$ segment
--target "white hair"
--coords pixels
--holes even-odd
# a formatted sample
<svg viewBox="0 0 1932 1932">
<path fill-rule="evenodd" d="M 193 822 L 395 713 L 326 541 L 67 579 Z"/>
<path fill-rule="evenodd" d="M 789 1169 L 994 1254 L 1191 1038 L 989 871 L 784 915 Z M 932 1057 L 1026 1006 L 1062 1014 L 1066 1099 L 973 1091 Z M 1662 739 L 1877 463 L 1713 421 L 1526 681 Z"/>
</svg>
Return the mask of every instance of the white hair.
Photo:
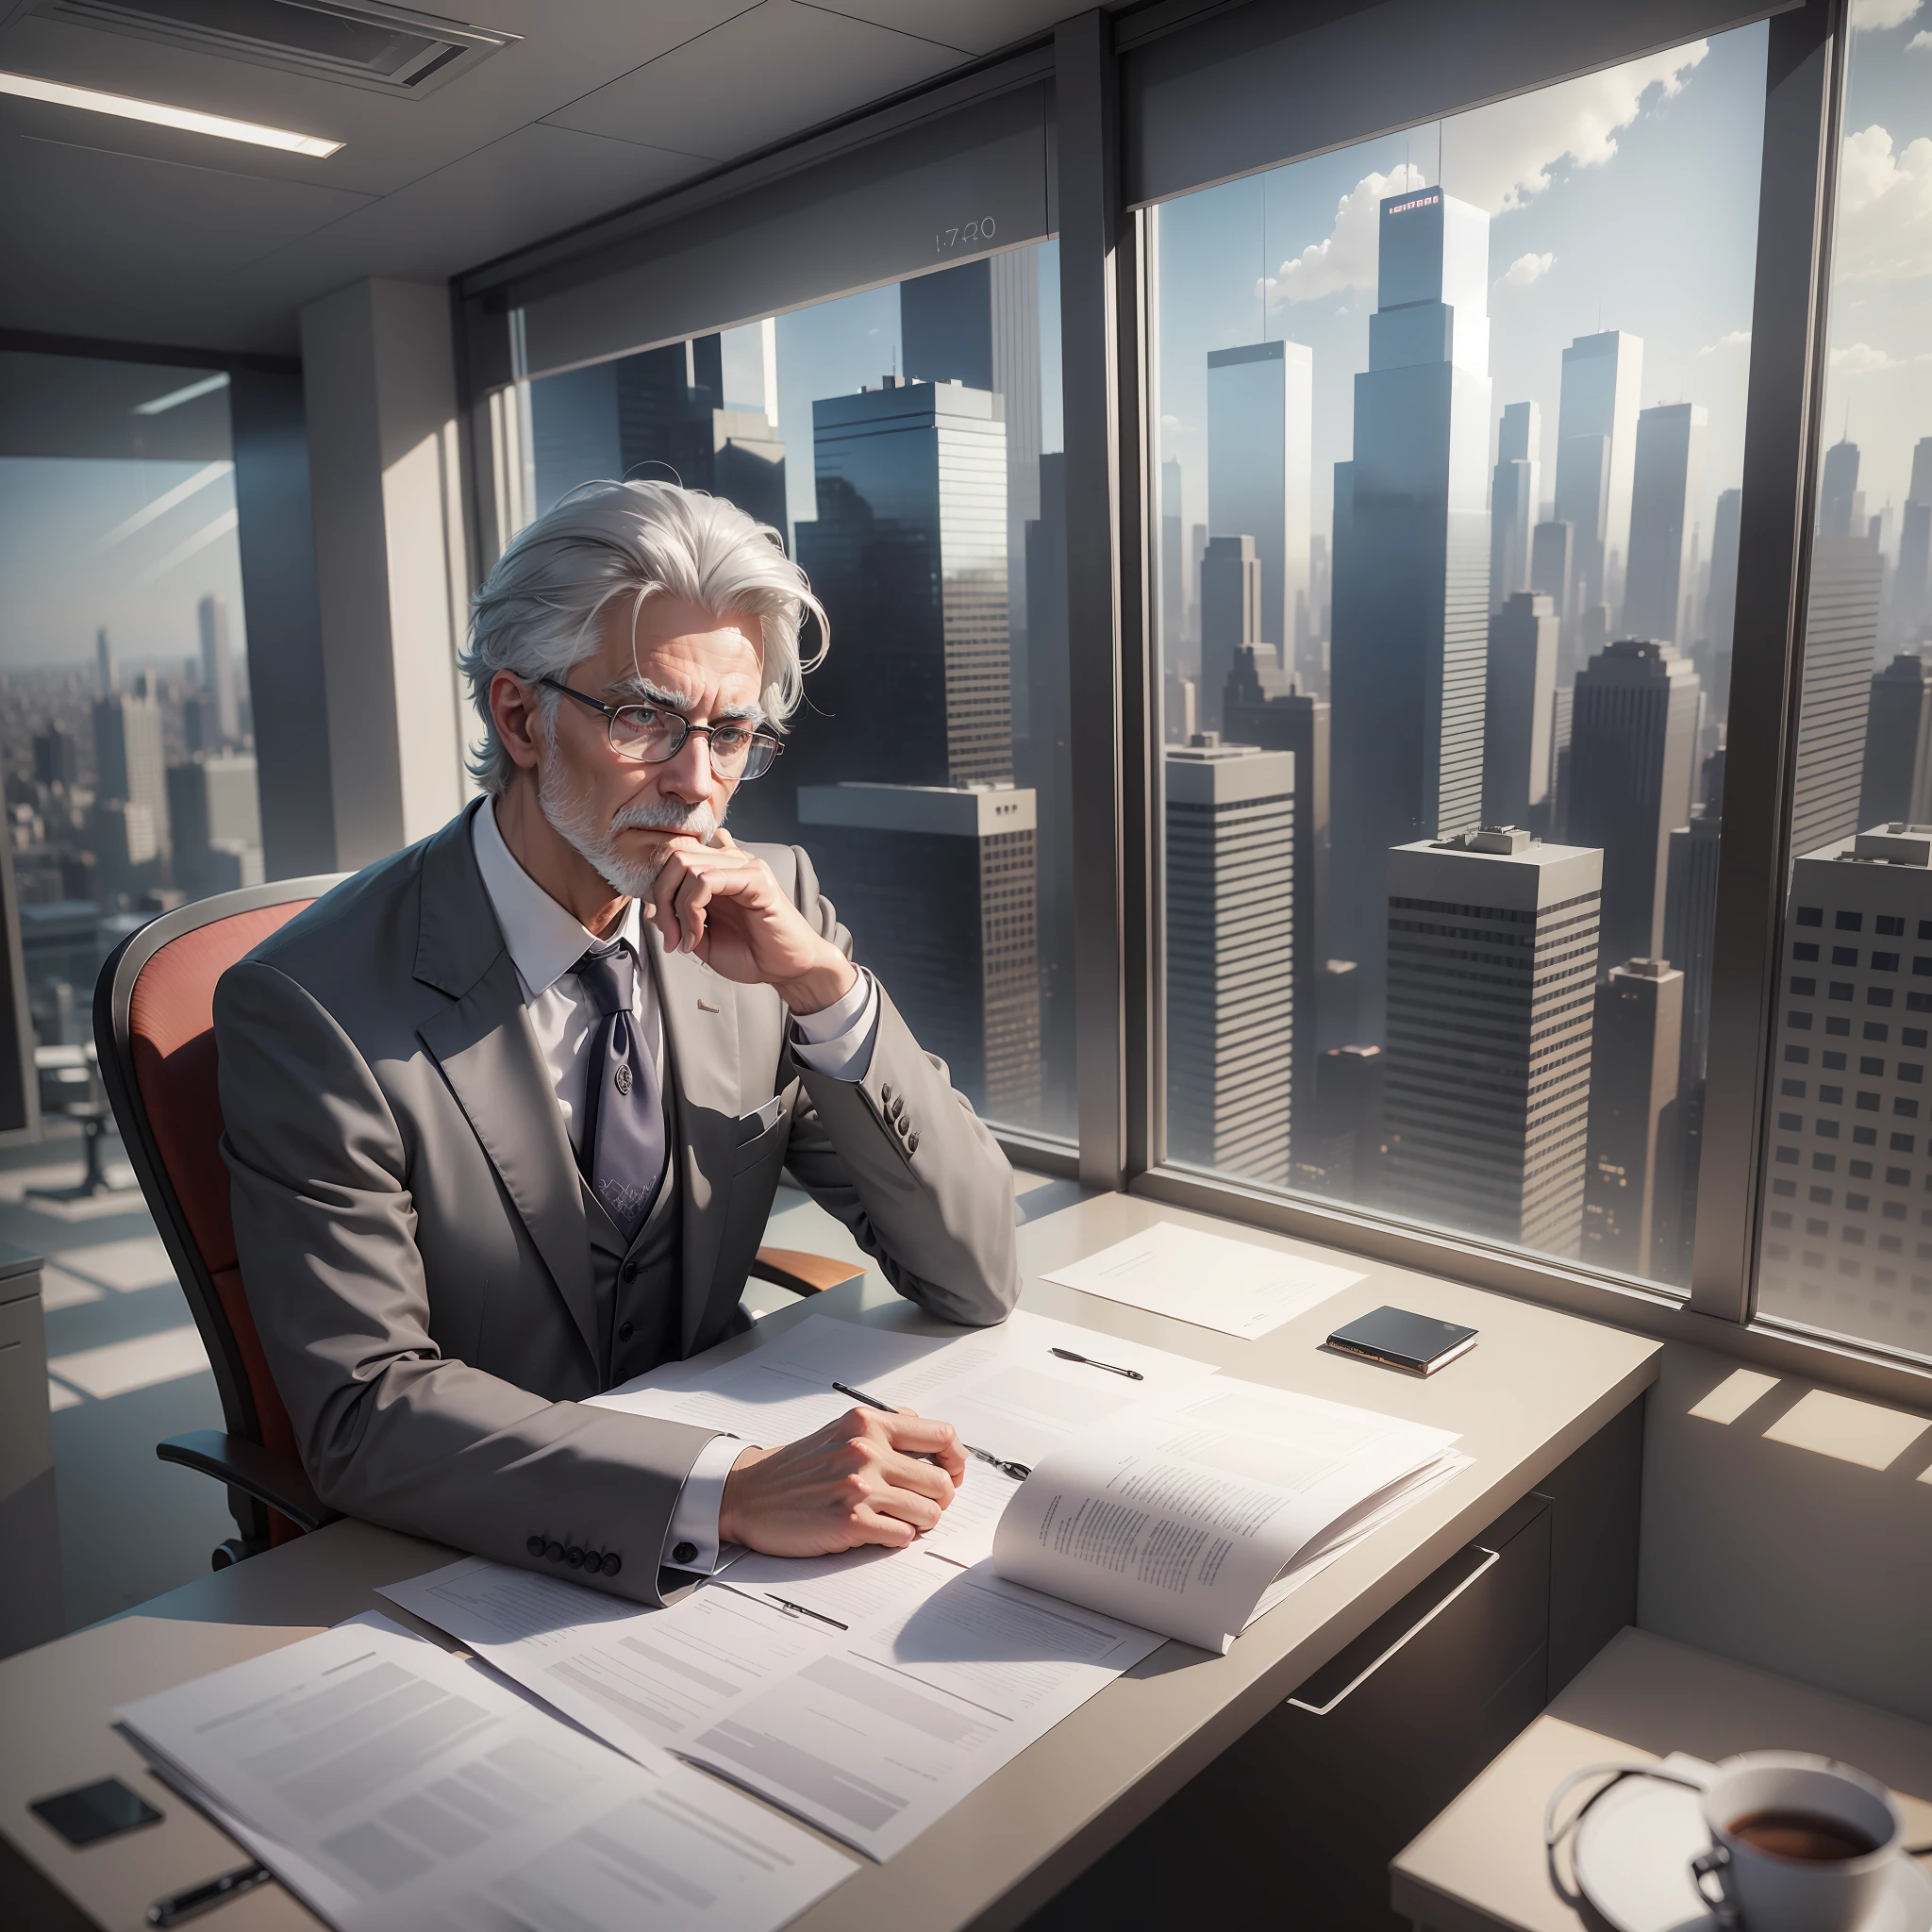
<svg viewBox="0 0 1932 1932">
<path fill-rule="evenodd" d="M 629 596 L 633 625 L 647 597 L 670 594 L 718 616 L 758 616 L 762 638 L 760 703 L 772 725 L 781 729 L 802 698 L 801 627 L 808 612 L 817 621 L 822 641 L 829 641 L 829 620 L 802 570 L 786 556 L 781 536 L 725 500 L 661 480 L 586 482 L 515 536 L 473 600 L 468 644 L 458 659 L 485 733 L 471 758 L 471 770 L 486 793 L 501 794 L 515 768 L 496 731 L 488 695 L 494 674 L 505 670 L 527 681 L 562 675 L 595 648 L 591 633 L 608 603 Z M 545 722 L 554 721 L 559 695 L 547 688 L 539 692 Z"/>
</svg>

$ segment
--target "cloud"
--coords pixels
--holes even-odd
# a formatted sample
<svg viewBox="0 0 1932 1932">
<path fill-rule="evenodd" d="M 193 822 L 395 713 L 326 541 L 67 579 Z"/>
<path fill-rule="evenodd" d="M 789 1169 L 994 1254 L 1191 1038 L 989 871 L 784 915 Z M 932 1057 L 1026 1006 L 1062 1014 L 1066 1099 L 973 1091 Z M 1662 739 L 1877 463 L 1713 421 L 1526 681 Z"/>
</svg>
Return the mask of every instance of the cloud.
<svg viewBox="0 0 1932 1932">
<path fill-rule="evenodd" d="M 1903 25 L 1918 12 L 1921 0 L 1851 0 L 1850 22 L 1853 31 L 1891 29 Z"/>
<path fill-rule="evenodd" d="M 1407 162 L 1388 175 L 1370 174 L 1341 198 L 1331 235 L 1282 264 L 1277 277 L 1264 278 L 1271 302 L 1306 303 L 1352 289 L 1373 290 L 1377 281 L 1378 208 L 1384 197 L 1425 185 L 1422 170 Z"/>
<path fill-rule="evenodd" d="M 1707 57 L 1708 43 L 1701 41 L 1611 69 L 1527 93 L 1456 118 L 1446 126 L 1441 166 L 1443 185 L 1449 192 L 1494 213 L 1521 206 L 1551 186 L 1556 169 L 1567 159 L 1574 169 L 1603 166 L 1618 153 L 1617 135 L 1637 119 L 1651 90 L 1660 90 L 1659 100 L 1680 93 L 1690 72 Z"/>
<path fill-rule="evenodd" d="M 1898 368 L 1904 365 L 1882 348 L 1875 348 L 1862 341 L 1831 350 L 1830 365 L 1848 374 L 1859 374 Z"/>
<path fill-rule="evenodd" d="M 1698 355 L 1706 357 L 1736 349 L 1749 349 L 1752 332 L 1748 329 L 1730 330 L 1717 341 L 1699 349 Z"/>
<path fill-rule="evenodd" d="M 1527 287 L 1540 279 L 1549 272 L 1556 258 L 1552 251 L 1540 254 L 1526 252 L 1512 262 L 1501 280 L 1514 287 Z"/>
<path fill-rule="evenodd" d="M 1932 273 L 1932 138 L 1920 136 L 1895 154 L 1890 133 L 1875 124 L 1843 138 L 1840 159 L 1839 221 L 1833 274 L 1840 280 L 1902 280 Z"/>
<path fill-rule="evenodd" d="M 1932 31 L 1923 30 L 1913 36 L 1907 46 L 1907 51 L 1932 51 Z"/>
</svg>

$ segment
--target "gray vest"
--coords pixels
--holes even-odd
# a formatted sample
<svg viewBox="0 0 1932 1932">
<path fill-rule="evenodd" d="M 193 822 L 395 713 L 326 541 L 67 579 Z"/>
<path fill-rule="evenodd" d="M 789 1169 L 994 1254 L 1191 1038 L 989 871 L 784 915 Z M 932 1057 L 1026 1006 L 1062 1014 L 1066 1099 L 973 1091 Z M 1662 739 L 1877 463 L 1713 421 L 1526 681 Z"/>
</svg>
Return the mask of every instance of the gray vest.
<svg viewBox="0 0 1932 1932">
<path fill-rule="evenodd" d="M 580 1191 L 588 1226 L 600 1338 L 599 1387 L 608 1390 L 681 1355 L 682 1298 L 681 1216 L 672 1173 L 679 1154 L 675 1109 L 666 1079 L 667 1169 L 644 1223 L 627 1250 L 617 1228 L 580 1175 Z"/>
</svg>

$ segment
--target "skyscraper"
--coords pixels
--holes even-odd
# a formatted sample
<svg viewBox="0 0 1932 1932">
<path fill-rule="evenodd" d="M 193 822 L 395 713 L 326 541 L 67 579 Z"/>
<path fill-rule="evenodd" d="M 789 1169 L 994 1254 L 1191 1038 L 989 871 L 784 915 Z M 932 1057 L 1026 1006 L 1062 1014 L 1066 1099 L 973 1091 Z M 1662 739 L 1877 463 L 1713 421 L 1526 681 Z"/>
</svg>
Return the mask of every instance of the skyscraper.
<svg viewBox="0 0 1932 1932">
<path fill-rule="evenodd" d="M 1714 516 L 1705 636 L 1706 654 L 1696 664 L 1709 698 L 1722 713 L 1727 707 L 1730 657 L 1735 621 L 1741 491 L 1732 489 L 1719 493 Z"/>
<path fill-rule="evenodd" d="M 214 592 L 200 598 L 197 610 L 200 638 L 202 687 L 215 701 L 217 727 L 225 744 L 238 742 L 240 735 L 235 668 L 231 650 L 226 598 Z"/>
<path fill-rule="evenodd" d="M 1821 534 L 1814 541 L 1809 595 L 1807 609 L 1791 831 L 1791 851 L 1807 852 L 1857 831 L 1866 724 L 1881 603 L 1884 559 L 1870 537 L 1836 537 Z"/>
<path fill-rule="evenodd" d="M 1483 824 L 1529 827 L 1533 809 L 1547 805 L 1550 769 L 1550 743 L 1558 625 L 1550 598 L 1536 593 L 1517 591 L 1490 618 L 1484 743 Z"/>
<path fill-rule="evenodd" d="M 1498 441 L 1498 458 L 1491 478 L 1490 606 L 1494 612 L 1509 595 L 1530 588 L 1532 532 L 1537 520 L 1540 486 L 1541 406 L 1531 401 L 1507 405 L 1502 416 Z"/>
<path fill-rule="evenodd" d="M 1315 1058 L 1313 1108 L 1302 1108 L 1293 1135 L 1293 1175 L 1296 1188 L 1365 1207 L 1378 1204 L 1382 1187 L 1385 1055 L 1377 1045 L 1346 1044 L 1329 1049 Z"/>
<path fill-rule="evenodd" d="M 1337 951 L 1362 966 L 1361 1024 L 1370 1039 L 1380 1030 L 1388 854 L 1392 847 L 1474 824 L 1480 819 L 1490 539 L 1484 488 L 1491 405 L 1487 306 L 1489 219 L 1481 210 L 1432 188 L 1383 199 L 1379 212 L 1379 308 L 1370 321 L 1370 369 L 1355 377 L 1353 460 L 1337 465 L 1331 688 L 1334 706 Z"/>
<path fill-rule="evenodd" d="M 1608 602 L 1607 562 L 1611 551 L 1628 555 L 1636 431 L 1643 345 L 1641 338 L 1614 330 L 1577 338 L 1563 351 L 1554 508 L 1556 519 L 1572 525 L 1574 548 L 1574 610 L 1564 614 L 1566 625 L 1575 623 L 1579 641 L 1589 634 L 1591 610 Z"/>
<path fill-rule="evenodd" d="M 1703 451 L 1708 414 L 1701 405 L 1660 405 L 1638 414 L 1628 556 L 1622 628 L 1628 634 L 1674 643 L 1690 641 L 1683 627 L 1683 602 L 1691 586 L 1690 569 L 1695 508 L 1702 499 Z"/>
<path fill-rule="evenodd" d="M 1600 651 L 1574 683 L 1566 834 L 1572 843 L 1602 850 L 1602 943 L 1606 962 L 1656 956 L 1661 951 L 1670 833 L 1689 820 L 1696 751 L 1699 685 L 1691 667 L 1667 646 L 1644 640 L 1621 640 Z"/>
<path fill-rule="evenodd" d="M 1914 824 L 1932 823 L 1932 682 L 1925 660 L 1914 653 L 1901 653 L 1872 679 L 1857 823 L 1866 826 L 1896 821 Z"/>
<path fill-rule="evenodd" d="M 1907 499 L 1902 515 L 1894 599 L 1896 635 L 1908 641 L 1918 641 L 1932 633 L 1932 436 L 1921 438 L 1914 448 Z"/>
<path fill-rule="evenodd" d="M 1824 458 L 1818 531 L 1827 538 L 1845 539 L 1866 535 L 1857 512 L 1859 494 L 1857 481 L 1860 463 L 1860 449 L 1846 438 L 1828 448 Z"/>
<path fill-rule="evenodd" d="M 1246 535 L 1221 535 L 1210 538 L 1200 565 L 1201 627 L 1201 688 L 1198 695 L 1199 729 L 1221 730 L 1226 684 L 1241 650 L 1264 643 L 1261 610 L 1264 575 L 1254 540 Z"/>
<path fill-rule="evenodd" d="M 1674 1188 L 1675 1178 L 1661 1166 L 1659 1129 L 1678 1095 L 1684 975 L 1660 958 L 1634 958 L 1611 969 L 1597 991 L 1591 1064 L 1588 1168 L 1583 1212 L 1582 1257 L 1608 1269 L 1643 1275 L 1651 1267 L 1658 1196 Z"/>
<path fill-rule="evenodd" d="M 96 639 L 96 673 L 100 697 L 105 700 L 118 693 L 119 684 L 115 655 L 108 628 L 104 625 L 97 628 Z"/>
<path fill-rule="evenodd" d="M 256 759 L 251 756 L 197 757 L 168 768 L 166 777 L 170 812 L 175 883 L 191 894 L 203 894 L 261 881 L 261 836 Z"/>
<path fill-rule="evenodd" d="M 1032 1123 L 1041 1108 L 1040 992 L 1036 941 L 1036 814 L 1032 791 L 1008 786 L 951 787 L 846 783 L 801 789 L 798 817 L 825 891 L 860 938 L 861 958 L 877 971 L 921 1043 L 947 1062 L 953 1080 L 982 1112 L 1007 1123 Z"/>
<path fill-rule="evenodd" d="M 1311 517 L 1312 351 L 1299 342 L 1274 341 L 1212 351 L 1208 356 L 1208 525 L 1210 538 L 1246 534 L 1253 537 L 1262 577 L 1261 641 L 1276 647 L 1284 669 L 1297 669 L 1291 658 L 1297 608 L 1307 604 Z"/>
<path fill-rule="evenodd" d="M 1168 458 L 1161 465 L 1160 584 L 1161 642 L 1166 654 L 1175 654 L 1185 640 L 1188 591 L 1184 558 L 1182 466 L 1177 458 Z"/>
<path fill-rule="evenodd" d="M 1522 830 L 1483 830 L 1444 841 L 1410 843 L 1390 854 L 1387 1114 L 1389 1140 L 1387 1198 L 1407 1212 L 1460 1230 L 1559 1255 L 1576 1254 L 1584 1195 L 1602 854 L 1538 843 Z"/>
<path fill-rule="evenodd" d="M 1294 1040 L 1294 758 L 1250 747 L 1199 745 L 1167 749 L 1165 800 L 1168 1152 L 1173 1158 L 1276 1186 L 1289 1182 Z"/>
<path fill-rule="evenodd" d="M 96 791 L 102 802 L 125 801 L 144 809 L 151 833 L 130 835 L 130 846 L 140 846 L 144 836 L 152 836 L 158 852 L 165 857 L 170 843 L 162 724 L 158 704 L 152 696 L 123 693 L 95 702 L 92 712 L 96 755 Z"/>
<path fill-rule="evenodd" d="M 1680 1060 L 1685 1084 L 1705 1077 L 1709 1029 L 1715 921 L 1722 821 L 1715 811 L 1707 811 L 1671 832 L 1666 894 L 1664 953 L 1671 965 L 1684 974 L 1683 1017 L 1684 1038 Z"/>
<path fill-rule="evenodd" d="M 1932 1253 L 1916 1225 L 1932 1176 L 1925 1076 L 1932 994 L 1913 991 L 1911 940 L 1932 926 L 1932 827 L 1885 825 L 1807 853 L 1795 859 L 1778 1030 L 1776 1108 L 1768 1131 L 1767 1176 L 1757 1307 L 1760 1313 L 1846 1332 L 1874 1342 L 1932 1355 Z"/>
</svg>

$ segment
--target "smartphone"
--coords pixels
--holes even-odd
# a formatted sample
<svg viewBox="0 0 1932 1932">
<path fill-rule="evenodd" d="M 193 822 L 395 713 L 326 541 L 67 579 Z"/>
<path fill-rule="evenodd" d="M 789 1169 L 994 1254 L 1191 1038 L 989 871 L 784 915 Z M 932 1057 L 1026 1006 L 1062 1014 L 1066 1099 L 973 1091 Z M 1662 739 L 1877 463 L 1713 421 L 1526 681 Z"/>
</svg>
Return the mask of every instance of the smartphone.
<svg viewBox="0 0 1932 1932">
<path fill-rule="evenodd" d="M 73 1846 L 84 1846 L 158 1822 L 163 1815 L 118 1779 L 112 1777 L 33 1801 L 30 1807 Z"/>
<path fill-rule="evenodd" d="M 1390 1307 L 1383 1307 L 1329 1334 L 1326 1345 L 1344 1353 L 1423 1375 L 1431 1374 L 1474 1347 L 1478 1330 Z"/>
</svg>

